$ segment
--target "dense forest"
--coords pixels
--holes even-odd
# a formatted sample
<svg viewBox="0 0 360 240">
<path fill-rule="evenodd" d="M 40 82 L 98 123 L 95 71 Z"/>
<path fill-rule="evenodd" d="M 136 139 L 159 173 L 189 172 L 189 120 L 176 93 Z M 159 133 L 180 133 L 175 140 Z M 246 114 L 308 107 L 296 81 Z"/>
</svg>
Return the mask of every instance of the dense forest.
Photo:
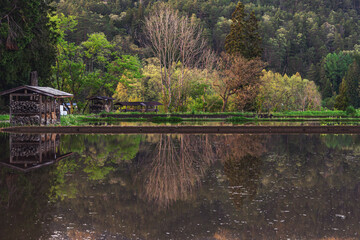
<svg viewBox="0 0 360 240">
<path fill-rule="evenodd" d="M 29 82 L 30 71 L 38 71 L 41 84 L 55 87 L 75 94 L 73 101 L 78 102 L 80 109 L 85 106 L 85 98 L 97 94 L 114 96 L 118 100 L 158 100 L 163 102 L 167 111 L 228 111 L 249 110 L 264 111 L 329 109 L 345 109 L 349 106 L 360 107 L 359 87 L 360 47 L 359 39 L 360 27 L 360 0 L 331 1 L 319 0 L 312 1 L 308 0 L 287 1 L 279 0 L 244 0 L 240 3 L 232 0 L 187 1 L 171 0 L 165 2 L 146 0 L 133 1 L 123 0 L 58 0 L 54 1 L 20 0 L 1 3 L 0 18 L 0 91 Z M 167 12 L 174 19 L 179 29 L 187 29 L 188 36 L 179 37 L 179 50 L 173 53 L 174 58 L 161 58 L 152 38 L 156 31 L 167 37 L 165 32 L 154 30 L 155 25 L 150 25 L 158 13 L 163 14 Z M 243 59 L 231 59 L 228 44 L 232 36 L 243 41 L 238 47 Z M 190 47 L 180 41 L 187 38 L 194 44 Z M 246 78 L 233 78 L 237 74 L 252 75 Z M 264 71 L 247 73 L 255 67 Z M 165 25 L 171 29 L 176 29 L 169 21 Z M 251 46 L 258 41 L 260 46 Z"/>
</svg>

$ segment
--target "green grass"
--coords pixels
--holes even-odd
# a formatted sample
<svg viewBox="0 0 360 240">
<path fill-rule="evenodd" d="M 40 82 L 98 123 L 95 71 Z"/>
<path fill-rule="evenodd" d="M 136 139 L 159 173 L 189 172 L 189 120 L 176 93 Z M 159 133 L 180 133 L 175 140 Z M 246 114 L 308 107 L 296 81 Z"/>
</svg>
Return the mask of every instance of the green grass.
<svg viewBox="0 0 360 240">
<path fill-rule="evenodd" d="M 346 112 L 337 110 L 332 110 L 334 111 L 296 111 L 278 112 L 272 113 L 273 116 L 278 117 L 283 117 L 290 116 L 294 117 L 299 116 L 297 117 L 305 116 L 324 117 L 347 117 L 347 116 Z M 359 116 L 360 116 L 360 115 L 357 111 L 356 115 Z"/>
<path fill-rule="evenodd" d="M 9 122 L 0 122 L 0 128 L 4 128 L 9 127 L 11 126 Z"/>
<path fill-rule="evenodd" d="M 72 115 L 62 116 L 61 117 L 61 126 L 70 126 L 83 125 L 83 118 L 86 116 L 82 115 L 78 115 L 70 114 Z"/>
<path fill-rule="evenodd" d="M 151 122 L 156 123 L 178 123 L 184 121 L 184 119 L 180 117 L 154 117 L 150 119 Z"/>
<path fill-rule="evenodd" d="M 329 122 L 347 122 L 360 123 L 360 111 L 357 111 L 354 116 L 346 115 L 346 112 L 342 111 L 290 111 L 288 112 L 284 112 L 272 113 L 272 118 L 257 118 L 255 113 L 247 113 L 243 112 L 231 113 L 208 113 L 198 112 L 195 114 L 207 115 L 211 114 L 220 115 L 230 115 L 230 117 L 226 119 L 216 118 L 195 118 L 191 117 L 191 113 L 178 113 L 189 115 L 189 117 L 184 118 L 173 116 L 170 114 L 166 117 L 159 116 L 153 117 L 149 119 L 145 118 L 130 117 L 126 118 L 106 117 L 100 117 L 100 115 L 74 115 L 62 116 L 61 121 L 61 126 L 73 126 L 88 125 L 89 123 L 102 122 L 147 122 L 145 121 L 156 123 L 177 123 L 185 121 L 190 122 L 196 121 L 199 122 L 207 121 L 216 122 L 225 122 L 223 121 L 234 123 L 259 122 L 306 122 L 310 121 Z M 153 113 L 135 113 L 138 114 L 155 114 Z M 123 114 L 135 114 L 133 113 L 120 113 Z"/>
<path fill-rule="evenodd" d="M 0 121 L 8 121 L 10 119 L 9 115 L 0 115 Z"/>
<path fill-rule="evenodd" d="M 148 120 L 144 118 L 123 118 L 105 117 L 94 117 L 88 116 L 90 117 L 84 117 L 78 120 L 85 122 L 143 122 Z"/>
<path fill-rule="evenodd" d="M 237 117 L 230 117 L 232 118 L 228 118 L 224 121 L 228 122 L 237 123 L 242 123 L 255 121 L 259 120 L 255 118 Z"/>
</svg>

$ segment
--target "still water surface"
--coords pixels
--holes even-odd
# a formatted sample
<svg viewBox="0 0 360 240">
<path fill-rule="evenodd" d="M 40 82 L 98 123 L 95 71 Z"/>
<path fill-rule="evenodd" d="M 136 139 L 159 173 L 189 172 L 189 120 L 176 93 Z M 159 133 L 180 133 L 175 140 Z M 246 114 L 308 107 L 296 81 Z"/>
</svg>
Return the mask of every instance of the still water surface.
<svg viewBox="0 0 360 240">
<path fill-rule="evenodd" d="M 352 135 L 158 135 L 30 135 L 20 134 L 16 135 L 0 134 L 0 239 L 217 239 L 359 239 L 360 225 L 360 136 Z"/>
</svg>

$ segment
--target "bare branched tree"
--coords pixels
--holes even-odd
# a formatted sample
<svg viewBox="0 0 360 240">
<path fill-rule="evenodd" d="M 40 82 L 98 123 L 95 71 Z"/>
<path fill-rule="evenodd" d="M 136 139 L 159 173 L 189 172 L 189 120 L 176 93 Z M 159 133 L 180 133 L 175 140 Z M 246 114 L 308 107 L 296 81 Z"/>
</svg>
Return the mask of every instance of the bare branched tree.
<svg viewBox="0 0 360 240">
<path fill-rule="evenodd" d="M 223 105 L 222 110 L 224 112 L 226 108 L 229 97 L 235 94 L 241 94 L 243 98 L 249 98 L 249 96 L 253 96 L 255 91 L 257 90 L 260 83 L 260 76 L 262 75 L 262 71 L 266 65 L 266 64 L 259 59 L 253 59 L 249 60 L 245 58 L 240 55 L 231 55 L 223 53 L 217 63 L 218 75 L 213 85 L 215 89 L 219 94 L 223 101 Z"/>
<path fill-rule="evenodd" d="M 180 101 L 181 94 L 184 88 L 184 81 L 187 69 L 199 66 L 201 62 L 204 62 L 203 54 L 205 52 L 206 43 L 202 35 L 202 29 L 193 18 L 182 16 L 168 5 L 164 3 L 160 3 L 157 7 L 145 20 L 145 33 L 148 41 L 147 44 L 152 50 L 155 57 L 159 59 L 162 84 L 162 93 L 164 97 L 164 104 L 167 111 L 173 100 L 174 83 L 172 83 L 172 77 L 177 63 L 181 62 L 181 74 L 178 85 L 178 93 L 177 100 Z"/>
</svg>

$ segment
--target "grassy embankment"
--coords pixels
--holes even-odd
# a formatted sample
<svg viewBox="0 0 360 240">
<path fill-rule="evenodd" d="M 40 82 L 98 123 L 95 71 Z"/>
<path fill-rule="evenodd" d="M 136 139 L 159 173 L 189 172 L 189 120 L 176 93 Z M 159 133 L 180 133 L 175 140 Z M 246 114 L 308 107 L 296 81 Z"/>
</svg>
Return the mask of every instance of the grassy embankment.
<svg viewBox="0 0 360 240">
<path fill-rule="evenodd" d="M 128 112 L 126 113 L 104 113 L 107 117 L 101 117 L 101 114 L 97 115 L 91 115 L 87 116 L 81 115 L 75 115 L 63 117 L 62 125 L 72 125 L 101 122 L 105 122 L 109 123 L 114 122 L 142 122 L 165 123 L 178 123 L 183 121 L 187 121 L 191 122 L 196 121 L 229 122 L 234 123 L 257 122 L 304 122 L 308 121 L 331 122 L 360 122 L 360 110 L 350 114 L 343 111 L 290 111 L 288 112 L 280 112 L 269 114 L 258 114 L 249 112 L 209 113 L 208 112 L 184 113 L 158 114 L 161 116 L 150 117 L 146 115 L 158 115 L 153 113 Z M 208 118 L 211 114 L 213 118 Z"/>
<path fill-rule="evenodd" d="M 220 112 L 216 113 L 202 112 L 195 112 L 164 114 L 159 114 L 160 116 L 145 117 L 148 115 L 158 115 L 153 113 L 127 112 L 129 113 L 106 113 L 107 117 L 101 117 L 101 114 L 95 115 L 74 115 L 62 116 L 61 121 L 61 126 L 69 126 L 86 125 L 100 123 L 127 122 L 141 122 L 164 123 L 177 123 L 185 121 L 192 122 L 196 121 L 203 122 L 207 121 L 216 122 L 244 123 L 249 122 L 304 122 L 308 121 L 333 122 L 360 123 L 360 110 L 350 113 L 343 111 L 299 111 L 279 112 L 268 114 L 259 114 L 248 112 L 226 112 L 224 113 Z M 9 115 L 0 115 L 0 127 L 8 127 Z M 121 118 L 114 116 L 116 115 L 121 115 Z M 211 114 L 212 118 L 208 118 Z M 180 114 L 183 117 L 179 117 Z"/>
</svg>

